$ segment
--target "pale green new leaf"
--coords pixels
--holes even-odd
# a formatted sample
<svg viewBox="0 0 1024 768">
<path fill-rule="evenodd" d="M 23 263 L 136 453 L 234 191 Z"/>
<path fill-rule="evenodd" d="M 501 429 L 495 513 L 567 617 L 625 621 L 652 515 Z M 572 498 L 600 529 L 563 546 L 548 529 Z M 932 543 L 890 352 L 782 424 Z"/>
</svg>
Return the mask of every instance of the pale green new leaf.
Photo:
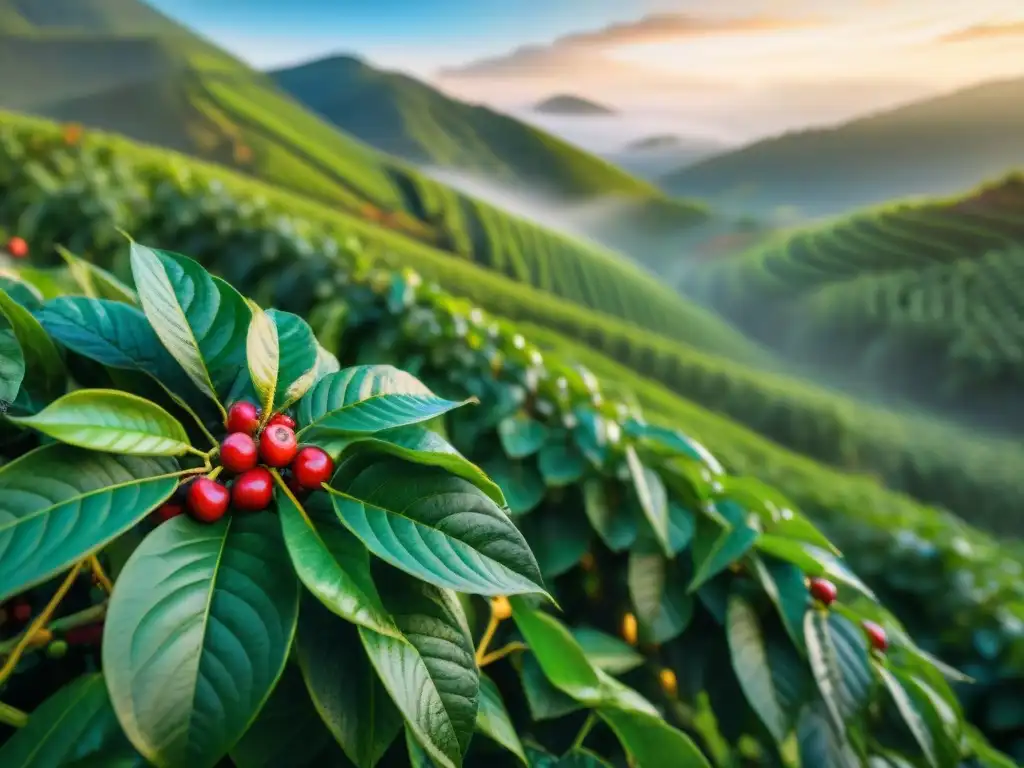
<svg viewBox="0 0 1024 768">
<path fill-rule="evenodd" d="M 635 768 L 665 768 L 669 766 L 684 766 L 696 768 L 711 768 L 711 764 L 692 740 L 684 733 L 670 726 L 659 716 L 633 710 L 627 710 L 609 707 L 601 707 L 596 711 L 614 732 L 626 751 L 632 757 Z"/>
<path fill-rule="evenodd" d="M 233 515 L 212 524 L 201 524 L 181 515 L 157 527 L 132 554 L 114 588 L 104 627 L 102 660 L 111 700 L 125 733 L 139 752 L 158 765 L 212 768 L 236 744 L 262 709 L 284 668 L 297 621 L 299 587 L 273 515 Z"/>
<path fill-rule="evenodd" d="M 789 730 L 786 716 L 774 684 L 763 632 L 757 613 L 751 605 L 739 595 L 732 595 L 729 599 L 726 622 L 726 632 L 735 673 L 747 700 L 778 744 L 782 744 Z"/>
<path fill-rule="evenodd" d="M 590 627 L 576 627 L 571 629 L 572 635 L 583 650 L 587 658 L 594 667 L 614 675 L 623 674 L 643 665 L 645 658 L 629 645 L 620 639 Z"/>
<path fill-rule="evenodd" d="M 56 442 L 33 450 L 0 468 L 0 600 L 50 578 L 107 544 L 133 526 L 170 496 L 177 484 L 177 465 L 172 459 L 125 456 L 88 451 Z M 61 535 L 47 535 L 58 530 Z"/>
<path fill-rule="evenodd" d="M 476 728 L 518 757 L 525 765 L 529 765 L 525 755 L 518 735 L 506 709 L 499 690 L 492 680 L 485 675 L 480 676 L 480 697 L 476 720 Z"/>
<path fill-rule="evenodd" d="M 251 380 L 255 388 L 265 419 L 274 411 L 274 399 L 277 388 L 280 358 L 277 327 L 267 314 L 253 302 L 249 302 L 249 307 L 252 314 L 246 337 L 246 357 Z"/>
<path fill-rule="evenodd" d="M 75 255 L 62 246 L 58 245 L 54 247 L 67 264 L 69 272 L 82 289 L 85 295 L 91 298 L 111 300 L 133 305 L 137 303 L 137 297 L 134 291 L 109 272 Z"/>
<path fill-rule="evenodd" d="M 668 500 L 664 485 L 657 473 L 642 464 L 633 446 L 627 446 L 626 451 L 627 464 L 641 508 L 650 524 L 658 542 L 667 556 L 672 557 L 673 553 L 669 533 Z"/>
<path fill-rule="evenodd" d="M 160 406 L 144 398 L 116 390 L 80 389 L 66 394 L 35 415 L 10 419 L 22 425 L 35 429 L 61 442 L 96 451 L 143 456 L 178 456 L 190 451 L 189 437 L 181 423 Z"/>
</svg>

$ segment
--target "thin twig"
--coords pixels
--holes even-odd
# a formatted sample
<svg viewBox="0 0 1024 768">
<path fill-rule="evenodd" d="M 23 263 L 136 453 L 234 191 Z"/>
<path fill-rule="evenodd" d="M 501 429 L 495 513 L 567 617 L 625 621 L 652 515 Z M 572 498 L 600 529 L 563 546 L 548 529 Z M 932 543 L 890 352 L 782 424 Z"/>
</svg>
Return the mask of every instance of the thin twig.
<svg viewBox="0 0 1024 768">
<path fill-rule="evenodd" d="M 112 592 L 113 587 L 113 583 L 105 572 L 97 556 L 94 554 L 88 557 L 88 564 L 96 581 L 108 595 Z"/>
<path fill-rule="evenodd" d="M 492 663 L 501 659 L 514 652 L 528 650 L 528 646 L 524 643 L 516 641 L 510 643 L 498 650 L 485 655 L 479 659 L 478 666 L 482 668 Z"/>
<path fill-rule="evenodd" d="M 55 635 L 75 628 L 92 624 L 102 621 L 106 614 L 107 603 L 103 602 L 64 617 L 54 620 L 45 629 Z M 5 656 L 15 647 L 26 632 L 24 632 L 1 643 L 0 644 L 0 657 Z"/>
<path fill-rule="evenodd" d="M 486 655 L 488 647 L 498 628 L 500 621 L 492 611 L 488 624 L 481 639 L 476 651 L 476 659 L 478 666 L 482 665 L 482 661 Z"/>
<path fill-rule="evenodd" d="M 582 747 L 586 737 L 597 721 L 597 716 L 592 710 L 574 740 L 571 750 L 574 750 Z"/>
</svg>

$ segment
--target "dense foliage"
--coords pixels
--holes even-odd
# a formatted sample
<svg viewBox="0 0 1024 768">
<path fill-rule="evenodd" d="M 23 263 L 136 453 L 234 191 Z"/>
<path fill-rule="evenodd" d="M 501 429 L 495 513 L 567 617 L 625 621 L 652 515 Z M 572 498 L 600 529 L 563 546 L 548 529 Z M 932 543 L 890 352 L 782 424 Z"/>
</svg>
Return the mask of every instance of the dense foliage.
<svg viewBox="0 0 1024 768">
<path fill-rule="evenodd" d="M 958 199 L 885 207 L 800 231 L 739 256 L 700 268 L 689 275 L 686 289 L 724 311 L 753 336 L 799 359 L 823 361 L 849 378 L 875 384 L 890 393 L 912 395 L 913 401 L 962 412 L 965 418 L 1012 432 L 1024 427 L 1024 406 L 1019 395 L 1024 383 L 1024 263 L 1019 249 L 1024 240 L 1024 178 L 1010 177 Z"/>
<path fill-rule="evenodd" d="M 226 189 L 193 165 L 191 173 L 161 154 L 134 165 L 127 161 L 141 153 L 130 145 L 109 143 L 63 149 L 58 135 L 35 125 L 24 140 L 36 146 L 4 161 L 4 221 L 18 225 L 45 252 L 55 242 L 65 242 L 128 275 L 123 247 L 109 228 L 113 222 L 153 242 L 168 242 L 195 255 L 265 302 L 307 314 L 314 305 L 317 328 L 330 319 L 340 334 L 359 316 L 346 317 L 331 299 L 336 294 L 351 301 L 364 288 L 353 282 L 349 270 L 353 245 L 338 242 L 347 229 L 315 227 L 289 214 L 280 197 L 270 206 L 253 199 L 240 184 Z M 722 420 L 711 420 L 701 437 L 722 447 L 732 467 L 757 476 L 767 471 L 780 488 L 826 526 L 850 560 L 886 598 L 898 601 L 899 611 L 924 646 L 966 669 L 979 683 L 963 692 L 970 716 L 1007 749 L 1018 739 L 1024 716 L 1011 702 L 1024 671 L 1021 630 L 1024 613 L 1019 558 L 943 515 L 887 493 L 871 482 L 842 477 L 787 454 Z M 424 252 L 408 249 L 400 257 L 439 272 L 440 263 L 430 261 Z M 711 415 L 694 408 L 679 421 L 673 410 L 667 423 L 707 422 Z M 414 367 L 415 357 L 398 357 L 400 346 L 375 352 L 405 367 Z M 488 286 L 486 272 L 475 282 L 466 281 L 466 293 Z M 290 209 L 301 215 L 316 210 L 297 200 L 289 200 Z M 370 315 L 380 322 L 398 320 L 381 309 Z M 25 148 L 9 134 L 5 148 Z M 486 457 L 469 451 L 471 458 L 482 463 Z M 362 232 L 354 223 L 346 231 Z M 350 338 L 348 352 L 358 347 Z"/>
<path fill-rule="evenodd" d="M 524 765 L 707 765 L 749 759 L 759 764 L 863 766 L 869 758 L 940 766 L 1009 764 L 966 727 L 949 681 L 965 678 L 915 645 L 811 522 L 766 486 L 726 474 L 708 452 L 679 432 L 651 427 L 609 401 L 585 371 L 558 376 L 525 341 L 476 312 L 444 311 L 446 296 L 418 305 L 419 276 L 368 272 L 362 296 L 332 308 L 369 320 L 383 308 L 408 310 L 397 324 L 366 336 L 360 355 L 413 346 L 437 391 L 476 387 L 489 405 L 441 397 L 418 378 L 387 365 L 344 367 L 297 314 L 262 308 L 186 257 L 131 244 L 131 285 L 67 254 L 79 296 L 57 292 L 39 273 L 14 274 L 0 291 L 5 379 L 10 390 L 0 489 L 6 521 L 0 532 L 0 597 L 47 590 L 47 603 L 14 638 L 0 673 L 3 684 L 32 646 L 55 646 L 55 618 L 84 568 L 100 583 L 99 600 L 64 618 L 64 627 L 102 611 L 101 671 L 74 677 L 26 717 L 13 699 L 0 708 L 4 721 L 18 729 L 0 750 L 3 765 L 130 764 L 177 766 L 316 764 L 459 766 L 499 760 L 477 730 Z M 459 594 L 488 597 L 489 618 L 477 641 Z M 425 423 L 431 422 L 488 457 L 483 471 Z M 514 384 L 471 374 L 480 364 L 508 373 Z M 582 709 L 588 713 L 574 740 L 564 721 Z M 319 337 L 329 343 L 338 323 L 320 314 Z"/>
</svg>

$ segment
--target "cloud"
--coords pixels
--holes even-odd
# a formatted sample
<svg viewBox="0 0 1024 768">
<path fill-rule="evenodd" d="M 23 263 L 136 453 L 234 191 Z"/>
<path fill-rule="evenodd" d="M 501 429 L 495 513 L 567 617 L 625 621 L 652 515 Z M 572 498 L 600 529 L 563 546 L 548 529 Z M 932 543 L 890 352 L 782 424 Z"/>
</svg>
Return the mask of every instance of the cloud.
<svg viewBox="0 0 1024 768">
<path fill-rule="evenodd" d="M 731 18 L 708 18 L 677 14 L 652 14 L 630 22 L 615 23 L 598 30 L 564 36 L 549 44 L 524 46 L 499 56 L 476 60 L 465 65 L 441 70 L 438 77 L 448 79 L 507 77 L 534 77 L 561 74 L 570 68 L 600 59 L 603 51 L 626 45 L 656 43 L 680 39 L 754 32 L 768 32 L 806 28 L 820 25 L 817 20 L 762 16 Z"/>
<path fill-rule="evenodd" d="M 960 29 L 942 36 L 937 41 L 944 43 L 952 43 L 971 42 L 996 38 L 1016 36 L 1024 36 L 1024 20 L 999 24 L 977 24 Z"/>
</svg>

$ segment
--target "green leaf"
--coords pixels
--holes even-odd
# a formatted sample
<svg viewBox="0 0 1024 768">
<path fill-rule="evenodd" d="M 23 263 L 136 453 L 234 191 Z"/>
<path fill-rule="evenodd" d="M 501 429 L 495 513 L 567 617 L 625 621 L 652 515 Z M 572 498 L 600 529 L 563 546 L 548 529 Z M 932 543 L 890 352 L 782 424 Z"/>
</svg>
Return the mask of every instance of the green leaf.
<svg viewBox="0 0 1024 768">
<path fill-rule="evenodd" d="M 765 558 L 752 554 L 749 559 L 764 590 L 774 604 L 785 628 L 797 649 L 803 654 L 806 650 L 803 631 L 804 617 L 810 601 L 810 597 L 803 572 L 794 565 L 771 557 Z"/>
<path fill-rule="evenodd" d="M 689 624 L 693 616 L 694 598 L 685 591 L 685 583 L 676 570 L 660 553 L 644 552 L 635 550 L 630 553 L 628 565 L 627 582 L 631 599 L 635 608 L 641 637 L 645 642 L 664 643 L 680 635 Z"/>
<path fill-rule="evenodd" d="M 538 459 L 538 467 L 545 484 L 549 487 L 562 487 L 574 484 L 582 478 L 587 467 L 584 457 L 562 439 L 544 446 L 541 450 Z"/>
<path fill-rule="evenodd" d="M 246 356 L 250 377 L 256 391 L 264 415 L 267 419 L 274 409 L 274 403 L 278 382 L 280 355 L 277 327 L 267 314 L 254 303 L 249 302 L 251 316 L 246 339 Z"/>
<path fill-rule="evenodd" d="M 758 532 L 742 524 L 723 529 L 702 515 L 697 521 L 697 528 L 692 547 L 692 552 L 695 571 L 694 576 L 688 588 L 688 592 L 692 593 L 734 563 L 739 561 L 758 541 Z"/>
<path fill-rule="evenodd" d="M 797 735 L 801 766 L 826 766 L 838 768 L 862 768 L 861 762 L 857 757 L 843 733 L 837 733 L 832 725 L 827 705 L 819 698 L 815 698 L 812 702 L 806 705 L 800 713 L 797 729 Z"/>
<path fill-rule="evenodd" d="M 561 514 L 549 514 L 529 516 L 519 523 L 519 527 L 537 560 L 542 576 L 546 579 L 553 579 L 566 573 L 578 564 L 589 548 L 591 533 L 585 517 L 580 510 L 569 507 L 562 510 Z"/>
<path fill-rule="evenodd" d="M 433 761 L 443 768 L 453 768 L 461 765 L 475 726 L 480 684 L 472 640 L 457 598 L 450 592 L 394 574 L 379 582 L 385 605 L 392 613 L 399 628 L 406 635 L 404 640 L 378 634 L 361 627 L 359 631 L 366 651 L 384 686 L 406 720 L 407 726 Z"/>
<path fill-rule="evenodd" d="M 66 394 L 33 416 L 10 419 L 17 423 L 37 430 L 61 442 L 96 451 L 143 456 L 178 456 L 190 451 L 191 447 L 184 427 L 169 413 L 158 405 L 138 396 L 114 390 L 80 389 Z"/>
<path fill-rule="evenodd" d="M 329 497 L 321 493 L 313 494 L 304 508 L 290 493 L 278 486 L 275 495 L 284 540 L 297 575 L 308 590 L 332 612 L 347 620 L 385 634 L 399 636 L 397 628 L 382 604 L 371 576 L 369 554 L 360 541 L 341 524 L 333 513 Z"/>
<path fill-rule="evenodd" d="M 0 403 L 6 406 L 14 401 L 18 394 L 25 372 L 25 360 L 18 341 L 11 329 L 1 329 L 0 334 Z"/>
<path fill-rule="evenodd" d="M 502 507 L 506 506 L 505 498 L 497 484 L 489 478 L 485 472 L 467 459 L 437 433 L 418 426 L 411 426 L 376 433 L 373 437 L 361 440 L 349 447 L 349 454 L 354 455 L 364 451 L 389 454 L 410 462 L 442 468 L 468 481 L 484 492 L 497 504 Z"/>
<path fill-rule="evenodd" d="M 726 631 L 734 670 L 750 706 L 757 714 L 777 743 L 781 745 L 789 731 L 787 720 L 772 678 L 764 634 L 756 612 L 748 602 L 738 595 L 733 594 L 729 599 L 727 612 Z"/>
<path fill-rule="evenodd" d="M 647 713 L 603 707 L 596 711 L 615 733 L 625 750 L 631 755 L 636 768 L 664 768 L 671 765 L 711 768 L 710 763 L 693 741 L 684 733 L 670 726 L 659 717 Z"/>
<path fill-rule="evenodd" d="M 939 765 L 948 765 L 957 764 L 961 758 L 960 746 L 962 739 L 962 713 L 958 713 L 944 697 L 924 680 L 909 674 L 905 671 L 899 670 L 894 672 L 914 701 L 916 708 L 921 715 L 932 737 Z M 956 698 L 952 698 L 953 705 L 957 704 Z"/>
<path fill-rule="evenodd" d="M 52 337 L 71 351 L 109 367 L 148 374 L 177 399 L 195 409 L 206 420 L 215 419 L 218 414 L 212 403 L 199 390 L 163 346 L 142 312 L 126 304 L 80 297 L 62 297 L 49 302 L 37 312 L 38 319 Z"/>
<path fill-rule="evenodd" d="M 543 591 L 541 575 L 535 559 L 519 530 L 489 496 L 462 478 L 435 467 L 413 464 L 387 456 L 357 455 L 346 460 L 338 467 L 331 490 L 334 507 L 340 519 L 375 555 L 398 568 L 435 585 L 483 595 L 516 594 Z"/>
<path fill-rule="evenodd" d="M 251 313 L 244 299 L 227 283 L 211 276 L 196 262 L 184 256 L 148 248 L 132 242 L 130 255 L 131 267 L 142 308 L 161 342 L 203 394 L 219 404 L 233 386 L 238 372 L 245 364 L 245 342 Z"/>
<path fill-rule="evenodd" d="M 520 677 L 531 718 L 536 721 L 555 719 L 579 710 L 581 706 L 577 701 L 552 685 L 548 680 L 532 652 L 522 654 Z"/>
<path fill-rule="evenodd" d="M 629 509 L 622 504 L 620 499 L 611 498 L 611 492 L 603 479 L 589 478 L 583 483 L 584 508 L 592 527 L 608 548 L 614 552 L 621 552 L 630 547 L 637 540 L 638 528 L 636 520 Z"/>
<path fill-rule="evenodd" d="M 479 705 L 476 718 L 476 728 L 518 757 L 524 765 L 528 764 L 522 745 L 506 709 L 499 690 L 495 684 L 485 675 L 481 674 Z"/>
<path fill-rule="evenodd" d="M 613 675 L 624 674 L 644 664 L 644 657 L 627 644 L 618 638 L 589 627 L 578 627 L 570 629 L 573 637 L 583 650 L 589 662 L 596 668 Z"/>
<path fill-rule="evenodd" d="M 627 446 L 626 451 L 627 464 L 640 505 L 653 531 L 658 542 L 669 557 L 673 555 L 669 534 L 668 501 L 664 485 L 657 473 L 642 464 L 633 446 Z"/>
<path fill-rule="evenodd" d="M 845 734 L 847 726 L 859 713 L 868 699 L 871 683 L 870 671 L 862 633 L 839 615 L 810 609 L 805 616 L 804 635 L 811 669 L 816 683 L 837 734 Z"/>
<path fill-rule="evenodd" d="M 0 312 L 10 324 L 10 328 L 20 347 L 24 362 L 26 378 L 23 385 L 31 389 L 32 399 L 45 403 L 60 395 L 65 389 L 65 371 L 63 362 L 53 341 L 36 318 L 24 307 L 13 299 L 7 292 L 0 288 Z"/>
<path fill-rule="evenodd" d="M 410 768 L 437 768 L 437 765 L 431 759 L 421 746 L 414 736 L 408 725 L 405 729 L 405 738 Z"/>
<path fill-rule="evenodd" d="M 806 575 L 813 577 L 827 577 L 845 584 L 860 592 L 872 600 L 877 602 L 877 597 L 840 559 L 825 551 L 806 543 L 771 535 L 761 535 L 756 542 L 757 549 L 770 555 L 798 566 Z"/>
<path fill-rule="evenodd" d="M 307 691 L 301 674 L 295 665 L 287 665 L 273 692 L 244 736 L 232 749 L 230 755 L 232 763 L 237 768 L 311 768 L 326 765 L 343 765 L 345 758 L 314 706 Z M 361 656 L 363 649 L 356 647 Z"/>
<path fill-rule="evenodd" d="M 696 532 L 696 517 L 694 513 L 677 503 L 670 501 L 668 506 L 669 516 L 669 538 L 672 551 L 674 555 L 681 553 L 689 546 Z"/>
<path fill-rule="evenodd" d="M 133 526 L 171 495 L 177 484 L 177 466 L 174 460 L 123 456 L 93 452 L 60 444 L 50 444 L 32 451 L 0 468 L 0 600 L 52 577 L 103 546 Z"/>
<path fill-rule="evenodd" d="M 902 718 L 920 747 L 929 765 L 938 768 L 939 764 L 934 738 L 928 726 L 900 678 L 895 674 L 891 672 L 883 664 L 873 663 L 874 668 L 877 672 Z"/>
<path fill-rule="evenodd" d="M 516 459 L 525 458 L 536 453 L 541 449 L 548 437 L 549 433 L 548 427 L 521 412 L 505 418 L 500 421 L 497 429 L 500 441 L 505 453 L 509 458 Z"/>
<path fill-rule="evenodd" d="M 302 600 L 296 642 L 297 655 L 309 692 L 319 716 L 352 762 L 359 768 L 373 768 L 402 728 L 402 718 L 373 669 L 362 646 L 357 628 L 333 615 L 307 594 Z"/>
<path fill-rule="evenodd" d="M 549 615 L 531 607 L 521 598 L 515 598 L 511 600 L 514 621 L 548 680 L 558 689 L 584 704 L 596 704 L 602 702 L 602 681 L 595 669 L 588 660 L 583 650 L 566 627 Z"/>
<path fill-rule="evenodd" d="M 0 749 L 0 764 L 7 768 L 58 768 L 94 755 L 111 751 L 131 750 L 129 745 L 114 714 L 102 675 L 94 672 L 75 679 L 48 698 L 32 713 L 26 726 L 17 730 Z"/>
<path fill-rule="evenodd" d="M 132 554 L 112 593 L 104 629 L 102 661 L 115 711 L 130 741 L 146 758 L 161 765 L 214 766 L 245 733 L 268 698 L 284 668 L 297 621 L 299 588 L 276 522 L 270 514 L 233 515 L 212 524 L 201 524 L 181 515 L 157 527 Z"/>
<path fill-rule="evenodd" d="M 107 271 L 73 254 L 64 247 L 58 245 L 54 247 L 66 263 L 69 272 L 88 297 L 111 300 L 133 305 L 137 302 L 137 297 L 134 291 Z"/>
<path fill-rule="evenodd" d="M 581 748 L 576 748 L 564 754 L 553 763 L 549 768 L 612 768 L 611 764 L 591 751 Z"/>
<path fill-rule="evenodd" d="M 537 469 L 529 462 L 508 459 L 500 453 L 496 453 L 481 463 L 482 469 L 499 487 L 507 501 L 509 511 L 513 516 L 522 517 L 536 508 L 543 500 L 547 492 L 544 482 Z"/>
</svg>

